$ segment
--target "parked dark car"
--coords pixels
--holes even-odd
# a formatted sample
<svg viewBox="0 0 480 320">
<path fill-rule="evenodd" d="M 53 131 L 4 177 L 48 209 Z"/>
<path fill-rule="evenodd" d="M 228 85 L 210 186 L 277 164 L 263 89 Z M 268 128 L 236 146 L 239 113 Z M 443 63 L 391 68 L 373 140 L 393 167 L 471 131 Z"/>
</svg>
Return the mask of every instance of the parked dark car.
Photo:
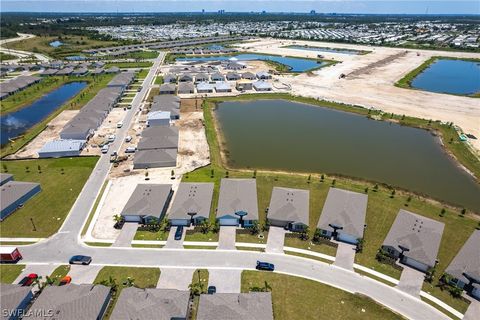
<svg viewBox="0 0 480 320">
<path fill-rule="evenodd" d="M 209 286 L 207 290 L 208 295 L 209 294 L 213 294 L 216 293 L 216 286 Z"/>
<path fill-rule="evenodd" d="M 258 270 L 273 271 L 274 271 L 274 264 L 273 264 L 266 262 L 257 261 L 256 269 Z"/>
<path fill-rule="evenodd" d="M 38 275 L 34 273 L 32 273 L 22 279 L 19 283 L 22 286 L 29 286 L 33 284 L 34 282 L 38 277 Z"/>
<path fill-rule="evenodd" d="M 176 240 L 180 240 L 182 239 L 183 231 L 183 226 L 178 226 L 175 233 L 174 238 Z"/>
<path fill-rule="evenodd" d="M 76 256 L 72 256 L 69 261 L 70 264 L 75 264 L 88 265 L 91 263 L 92 259 L 90 256 L 78 255 L 74 255 Z"/>
</svg>

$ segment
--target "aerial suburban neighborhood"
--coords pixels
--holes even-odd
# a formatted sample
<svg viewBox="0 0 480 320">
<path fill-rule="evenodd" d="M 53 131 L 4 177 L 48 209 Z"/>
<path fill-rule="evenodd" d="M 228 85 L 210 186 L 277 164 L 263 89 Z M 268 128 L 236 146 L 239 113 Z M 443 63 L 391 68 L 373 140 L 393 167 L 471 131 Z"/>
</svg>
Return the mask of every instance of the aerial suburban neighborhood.
<svg viewBox="0 0 480 320">
<path fill-rule="evenodd" d="M 476 1 L 452 2 L 330 1 L 298 1 L 298 8 L 286 10 L 276 1 L 154 1 L 32 1 L 31 7 L 20 1 L 4 0 L 0 9 L 0 158 L 0 302 L 2 319 L 167 320 L 416 319 L 480 319 L 480 13 Z"/>
</svg>

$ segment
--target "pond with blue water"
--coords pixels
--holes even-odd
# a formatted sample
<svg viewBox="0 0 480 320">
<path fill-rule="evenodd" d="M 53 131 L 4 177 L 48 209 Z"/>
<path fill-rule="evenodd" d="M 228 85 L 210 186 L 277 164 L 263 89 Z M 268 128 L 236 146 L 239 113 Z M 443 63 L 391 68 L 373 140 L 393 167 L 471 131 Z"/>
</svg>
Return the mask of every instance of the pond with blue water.
<svg viewBox="0 0 480 320">
<path fill-rule="evenodd" d="M 291 72 L 304 72 L 312 70 L 323 66 L 325 62 L 312 59 L 297 58 L 272 55 L 254 54 L 236 54 L 234 55 L 206 56 L 201 57 L 197 57 L 177 58 L 176 61 L 197 61 L 201 62 L 210 61 L 222 61 L 229 60 L 233 58 L 239 61 L 250 61 L 254 60 L 271 61 L 279 63 L 288 66 Z"/>
<path fill-rule="evenodd" d="M 463 95 L 472 95 L 480 92 L 480 61 L 455 60 L 451 59 L 437 59 L 411 81 L 411 87 L 418 89 L 439 93 L 443 93 Z"/>
<path fill-rule="evenodd" d="M 20 110 L 9 113 L 1 116 L 1 145 L 6 144 L 9 140 L 22 135 L 29 129 L 46 118 L 52 113 L 77 94 L 87 85 L 87 82 L 70 82 L 43 96 L 31 104 L 20 109 Z"/>
<path fill-rule="evenodd" d="M 53 47 L 57 48 L 58 47 L 62 46 L 64 43 L 58 40 L 56 40 L 54 41 L 49 43 L 50 46 Z"/>
<path fill-rule="evenodd" d="M 444 150 L 436 137 L 426 130 L 405 126 L 390 122 L 371 120 L 364 116 L 312 105 L 283 100 L 254 100 L 246 102 L 231 101 L 219 103 L 215 109 L 214 114 L 223 136 L 229 167 L 236 168 L 276 170 L 294 172 L 339 174 L 388 184 L 409 190 L 480 212 L 480 184 L 459 166 Z"/>
</svg>

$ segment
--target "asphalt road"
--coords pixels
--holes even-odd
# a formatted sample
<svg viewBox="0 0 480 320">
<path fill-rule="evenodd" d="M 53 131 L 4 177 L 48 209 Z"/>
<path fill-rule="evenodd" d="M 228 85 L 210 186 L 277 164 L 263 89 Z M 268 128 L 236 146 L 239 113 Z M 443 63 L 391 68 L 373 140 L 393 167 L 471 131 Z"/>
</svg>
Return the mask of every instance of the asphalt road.
<svg viewBox="0 0 480 320">
<path fill-rule="evenodd" d="M 446 315 L 421 300 L 380 282 L 345 269 L 318 261 L 290 255 L 236 250 L 208 250 L 129 248 L 103 247 L 90 247 L 83 244 L 80 240 L 81 231 L 90 211 L 110 169 L 109 154 L 101 156 L 95 168 L 71 210 L 69 215 L 58 233 L 47 239 L 21 249 L 24 259 L 21 263 L 32 264 L 65 264 L 72 255 L 81 254 L 93 256 L 93 265 L 143 266 L 218 269 L 254 269 L 257 260 L 267 261 L 275 264 L 276 272 L 298 276 L 317 281 L 354 293 L 364 294 L 396 312 L 410 319 L 449 319 Z M 165 57 L 162 52 L 155 62 L 146 78 L 142 91 L 137 95 L 132 104 L 132 109 L 128 111 L 124 121 L 124 127 L 117 131 L 117 139 L 110 148 L 109 153 L 119 149 L 131 122 L 148 90 L 149 84 L 153 81 L 156 70 Z"/>
</svg>

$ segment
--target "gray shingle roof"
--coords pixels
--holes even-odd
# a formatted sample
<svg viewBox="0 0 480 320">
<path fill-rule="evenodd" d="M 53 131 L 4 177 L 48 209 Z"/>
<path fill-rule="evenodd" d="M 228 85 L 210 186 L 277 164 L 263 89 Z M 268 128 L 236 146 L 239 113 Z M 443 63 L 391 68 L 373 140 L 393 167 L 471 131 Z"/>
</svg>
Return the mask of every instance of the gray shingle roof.
<svg viewBox="0 0 480 320">
<path fill-rule="evenodd" d="M 162 83 L 164 84 L 160 85 L 159 92 L 171 92 L 176 90 L 176 85 L 172 83 Z"/>
<path fill-rule="evenodd" d="M 190 294 L 189 291 L 181 291 L 173 289 L 141 289 L 133 287 L 123 289 L 120 295 L 110 318 L 112 320 L 124 320 L 128 319 L 143 320 L 162 320 L 183 319 L 187 319 L 187 314 Z"/>
<path fill-rule="evenodd" d="M 193 83 L 189 82 L 180 82 L 178 86 L 178 93 L 189 93 L 194 92 L 194 87 Z"/>
<path fill-rule="evenodd" d="M 463 275 L 465 274 L 474 279 L 480 283 L 480 230 L 475 230 L 449 265 L 445 272 L 455 277 L 465 283 L 469 282 L 467 278 Z"/>
<path fill-rule="evenodd" d="M 333 224 L 343 227 L 342 232 L 359 238 L 363 238 L 365 220 L 367 204 L 368 199 L 367 195 L 350 191 L 334 188 L 330 188 L 318 223 L 317 228 L 334 231 L 328 224 Z"/>
<path fill-rule="evenodd" d="M 134 160 L 134 168 L 145 168 L 168 167 L 175 167 L 177 158 L 177 149 L 153 149 L 149 150 L 140 150 L 135 153 Z"/>
<path fill-rule="evenodd" d="M 228 293 L 202 294 L 200 297 L 197 315 L 197 320 L 273 320 L 273 311 L 271 293 L 269 292 L 252 292 L 248 293 Z"/>
<path fill-rule="evenodd" d="M 137 147 L 138 150 L 161 149 L 177 149 L 178 147 L 178 136 L 161 136 L 157 137 L 152 137 L 142 138 L 138 144 Z"/>
<path fill-rule="evenodd" d="M 125 216 L 125 215 L 132 216 L 150 216 L 159 218 L 162 215 L 163 209 L 169 200 L 171 192 L 171 184 L 138 184 L 122 211 L 120 215 Z"/>
<path fill-rule="evenodd" d="M 388 234 L 384 241 L 383 245 L 395 248 L 400 252 L 399 245 L 410 249 L 404 252 L 404 256 L 408 257 L 430 266 L 434 266 L 439 248 L 444 227 L 444 224 L 435 220 L 401 209 L 398 214 Z"/>
<path fill-rule="evenodd" d="M 0 305 L 2 312 L 2 320 L 11 319 L 3 314 L 4 310 L 8 310 L 10 312 L 18 308 L 31 292 L 31 287 L 24 287 L 17 284 L 6 284 L 0 283 Z"/>
<path fill-rule="evenodd" d="M 30 308 L 34 310 L 53 310 L 54 316 L 48 318 L 58 320 L 86 320 L 97 319 L 105 303 L 109 299 L 110 288 L 102 285 L 81 284 L 83 285 L 70 284 L 62 286 L 46 286 Z M 32 316 L 27 319 L 39 320 L 47 318 L 41 316 Z"/>
<path fill-rule="evenodd" d="M 294 189 L 279 187 L 274 187 L 273 189 L 270 203 L 267 217 L 270 219 L 297 223 L 299 222 L 305 225 L 309 225 L 309 190 Z"/>
<path fill-rule="evenodd" d="M 1 201 L 0 206 L 1 210 L 3 210 L 14 203 L 19 199 L 34 189 L 39 187 L 39 183 L 27 182 L 13 181 L 9 181 L 1 186 Z"/>
<path fill-rule="evenodd" d="M 209 218 L 213 193 L 214 183 L 185 183 L 181 182 L 177 191 L 168 215 L 169 219 L 190 219 L 190 216 L 186 213 L 196 213 L 195 218 L 200 217 Z"/>
<path fill-rule="evenodd" d="M 244 218 L 244 220 L 258 220 L 258 209 L 257 196 L 256 179 L 227 179 L 225 178 L 221 180 L 217 214 L 217 218 L 227 215 L 234 216 L 235 212 L 243 211 L 248 213 Z"/>
<path fill-rule="evenodd" d="M 12 174 L 4 173 L 0 173 L 0 186 L 7 182 L 8 181 L 13 180 L 13 176 Z"/>
<path fill-rule="evenodd" d="M 144 129 L 142 133 L 142 138 L 150 137 L 167 136 L 171 136 L 178 137 L 179 131 L 177 127 L 171 126 L 156 126 L 152 127 L 149 127 Z"/>
</svg>

